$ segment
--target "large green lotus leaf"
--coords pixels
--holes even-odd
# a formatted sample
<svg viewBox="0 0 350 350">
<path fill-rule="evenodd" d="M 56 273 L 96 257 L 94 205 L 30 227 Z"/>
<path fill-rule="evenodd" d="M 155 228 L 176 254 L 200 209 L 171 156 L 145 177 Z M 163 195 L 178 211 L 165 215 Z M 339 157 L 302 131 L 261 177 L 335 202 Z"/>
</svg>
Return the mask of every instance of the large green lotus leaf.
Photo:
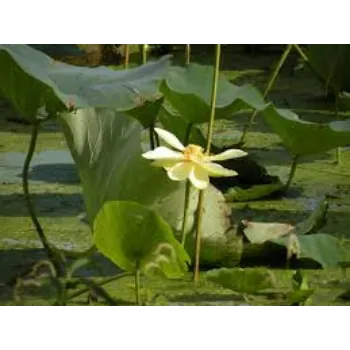
<svg viewBox="0 0 350 350">
<path fill-rule="evenodd" d="M 320 153 L 339 147 L 344 146 L 350 143 L 350 120 L 334 121 L 324 124 L 305 121 L 300 119 L 295 113 L 289 110 L 281 109 L 276 109 L 274 106 L 270 105 L 261 112 L 265 120 L 270 126 L 279 136 L 288 150 L 294 154 L 301 156 Z"/>
<path fill-rule="evenodd" d="M 23 116 L 31 120 L 35 118 L 39 108 L 45 106 L 48 113 L 63 111 L 68 107 L 83 108 L 108 108 L 120 111 L 127 111 L 142 105 L 147 101 L 159 98 L 158 88 L 168 69 L 170 62 L 167 57 L 140 67 L 122 71 L 116 71 L 106 67 L 100 67 L 92 68 L 75 66 L 56 61 L 43 53 L 25 45 L 0 45 L 0 71 L 1 75 L 0 88 L 0 94 L 10 100 Z"/>
<path fill-rule="evenodd" d="M 82 56 L 84 53 L 83 49 L 76 44 L 29 44 L 28 46 L 32 47 L 32 48 L 42 52 L 52 57 L 76 56 Z"/>
<path fill-rule="evenodd" d="M 153 210 L 147 208 L 137 203 L 121 201 L 113 201 L 105 203 L 97 215 L 94 222 L 93 229 L 93 238 L 97 248 L 107 257 L 118 266 L 123 269 L 130 272 L 134 272 L 138 264 L 142 272 L 149 274 L 157 274 L 161 273 L 170 278 L 182 277 L 187 270 L 187 264 L 190 260 L 188 255 L 180 243 L 175 239 L 171 228 L 165 220 Z"/>
<path fill-rule="evenodd" d="M 160 110 L 159 117 L 158 115 L 159 120 L 166 130 L 170 131 L 180 139 L 183 143 L 186 137 L 186 133 L 190 123 L 179 114 L 171 105 L 168 101 L 164 101 L 164 102 Z M 206 146 L 206 139 L 203 135 L 202 131 L 198 127 L 197 125 L 193 124 L 191 128 L 190 138 L 188 143 L 196 144 L 202 146 L 204 149 Z"/>
<path fill-rule="evenodd" d="M 138 121 L 122 113 L 105 109 L 82 109 L 75 112 L 67 113 L 60 117 L 66 139 L 77 167 L 82 184 L 88 219 L 88 223 L 92 224 L 97 214 L 107 201 L 129 201 L 138 203 L 155 210 L 164 218 L 177 234 L 181 230 L 183 215 L 185 183 L 172 181 L 167 177 L 166 172 L 162 169 L 151 166 L 150 162 L 141 157 L 143 150 L 141 144 L 141 136 L 142 126 Z M 237 260 L 241 250 L 239 240 L 231 233 L 230 211 L 221 192 L 210 186 L 205 193 L 202 241 L 202 261 L 209 263 Z M 191 190 L 188 215 L 189 219 L 187 228 L 188 236 L 187 242 L 192 246 L 194 231 L 194 217 L 198 199 L 198 191 Z"/>
<path fill-rule="evenodd" d="M 210 110 L 213 70 L 212 66 L 203 66 L 193 63 L 185 68 L 179 67 L 172 67 L 167 75 L 165 80 L 162 85 L 161 89 L 164 94 L 166 99 L 170 102 L 183 118 L 192 123 L 202 123 L 208 121 Z M 260 92 L 250 85 L 244 85 L 240 87 L 232 84 L 224 76 L 220 76 L 218 87 L 216 107 L 216 117 L 217 119 L 230 117 L 236 111 L 247 108 L 262 109 L 265 105 L 264 101 Z"/>
<path fill-rule="evenodd" d="M 147 101 L 141 105 L 137 107 L 126 112 L 129 115 L 140 121 L 141 124 L 146 128 L 154 125 L 156 121 L 158 115 L 163 103 L 163 98 L 159 98 L 154 101 Z"/>
<path fill-rule="evenodd" d="M 45 105 L 48 112 L 52 113 L 56 111 L 64 110 L 69 101 L 69 97 L 65 96 L 50 80 L 45 73 L 45 66 L 53 65 L 53 59 L 40 52 L 25 45 L 0 45 L 0 73 L 1 77 L 0 84 L 0 94 L 10 101 L 19 112 L 26 118 L 33 120 L 36 116 L 38 111 L 41 106 Z"/>
<path fill-rule="evenodd" d="M 350 90 L 350 73 L 348 67 L 348 63 L 350 59 L 350 45 L 342 44 L 310 44 L 307 49 L 307 54 L 310 64 L 323 79 L 323 81 L 327 90 L 330 86 L 336 94 L 343 90 Z"/>
</svg>

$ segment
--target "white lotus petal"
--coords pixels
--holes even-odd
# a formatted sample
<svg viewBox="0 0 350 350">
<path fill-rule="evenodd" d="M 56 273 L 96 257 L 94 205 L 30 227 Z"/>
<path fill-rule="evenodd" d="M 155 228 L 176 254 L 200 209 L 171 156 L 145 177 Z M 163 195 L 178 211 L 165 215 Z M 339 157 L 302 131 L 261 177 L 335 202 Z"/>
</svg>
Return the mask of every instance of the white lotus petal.
<svg viewBox="0 0 350 350">
<path fill-rule="evenodd" d="M 224 177 L 235 176 L 239 174 L 237 172 L 233 170 L 227 169 L 220 165 L 215 163 L 204 163 L 204 162 L 197 165 L 203 169 L 203 170 L 207 172 L 209 176 L 216 177 Z"/>
<path fill-rule="evenodd" d="M 190 173 L 191 173 L 194 166 L 193 163 L 189 162 L 182 162 L 177 164 L 168 170 L 168 174 L 169 178 L 175 181 L 180 181 L 184 180 L 189 177 Z"/>
<path fill-rule="evenodd" d="M 141 157 L 152 160 L 182 160 L 184 159 L 184 155 L 182 153 L 174 151 L 166 147 L 157 147 L 156 149 L 143 153 Z"/>
<path fill-rule="evenodd" d="M 162 167 L 166 169 L 167 170 L 171 168 L 175 165 L 180 162 L 182 162 L 182 160 L 164 159 L 158 159 L 160 160 L 156 160 L 151 163 L 152 165 L 153 166 L 158 167 Z"/>
<path fill-rule="evenodd" d="M 207 159 L 211 161 L 221 161 L 229 159 L 237 158 L 242 157 L 247 155 L 247 153 L 241 150 L 237 149 L 229 149 L 219 154 L 211 156 L 210 155 Z"/>
<path fill-rule="evenodd" d="M 208 174 L 205 170 L 198 166 L 194 166 L 193 169 L 189 175 L 189 179 L 193 185 L 195 187 L 200 190 L 202 190 L 206 188 L 209 184 L 209 178 Z"/>
<path fill-rule="evenodd" d="M 176 149 L 180 151 L 182 151 L 186 148 L 184 146 L 179 140 L 176 136 L 169 132 L 163 129 L 157 128 L 154 129 L 161 138 L 171 146 Z"/>
</svg>

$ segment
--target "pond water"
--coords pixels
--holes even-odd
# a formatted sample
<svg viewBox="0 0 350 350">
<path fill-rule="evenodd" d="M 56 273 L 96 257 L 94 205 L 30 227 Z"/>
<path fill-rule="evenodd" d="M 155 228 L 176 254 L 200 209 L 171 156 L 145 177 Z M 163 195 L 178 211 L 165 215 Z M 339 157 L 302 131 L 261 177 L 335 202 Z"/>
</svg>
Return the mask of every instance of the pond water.
<svg viewBox="0 0 350 350">
<path fill-rule="evenodd" d="M 70 153 L 65 150 L 48 150 L 35 154 L 31 163 L 30 174 L 29 180 L 37 184 L 51 182 L 58 182 L 67 184 L 72 183 L 72 184 L 80 182 L 79 180 L 75 165 Z M 26 155 L 24 152 L 8 152 L 4 153 L 0 153 L 0 182 L 3 184 L 7 184 L 22 183 L 22 170 Z"/>
</svg>

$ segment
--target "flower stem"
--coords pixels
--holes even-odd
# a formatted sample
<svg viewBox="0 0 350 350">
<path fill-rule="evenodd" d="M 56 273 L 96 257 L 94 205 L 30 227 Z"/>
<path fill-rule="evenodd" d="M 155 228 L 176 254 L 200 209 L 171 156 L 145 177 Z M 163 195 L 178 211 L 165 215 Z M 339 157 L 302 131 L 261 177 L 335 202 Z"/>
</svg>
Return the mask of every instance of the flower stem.
<svg viewBox="0 0 350 350">
<path fill-rule="evenodd" d="M 191 49 L 190 44 L 186 44 L 185 49 L 185 66 L 188 66 L 190 63 Z"/>
<path fill-rule="evenodd" d="M 185 191 L 184 205 L 183 218 L 181 232 L 181 242 L 182 246 L 185 246 L 186 236 L 186 230 L 188 219 L 188 214 L 189 200 L 190 194 L 191 184 L 189 180 L 186 180 Z"/>
<path fill-rule="evenodd" d="M 26 157 L 23 168 L 22 178 L 22 182 L 24 194 L 25 199 L 30 217 L 38 234 L 38 236 L 51 262 L 54 267 L 57 276 L 62 276 L 63 273 L 60 261 L 58 261 L 58 257 L 51 248 L 40 223 L 36 215 L 35 209 L 30 197 L 29 188 L 29 183 L 28 181 L 30 164 L 34 154 L 40 125 L 40 121 L 35 121 L 32 127 L 32 130 L 29 148 Z"/>
<path fill-rule="evenodd" d="M 294 45 L 290 44 L 286 46 L 285 50 L 281 56 L 279 61 L 274 70 L 269 80 L 265 90 L 263 94 L 263 98 L 265 98 L 274 84 L 279 73 L 291 50 L 293 46 Z M 252 125 L 258 112 L 257 109 L 256 111 L 255 109 L 250 117 L 248 124 L 244 129 L 241 138 L 240 143 L 244 143 L 248 131 Z"/>
<path fill-rule="evenodd" d="M 186 230 L 188 218 L 189 194 L 190 195 L 191 184 L 189 180 L 186 180 L 185 194 L 184 201 L 184 205 L 183 218 L 181 230 L 181 242 L 182 246 L 185 246 L 186 236 Z M 188 145 L 190 138 L 192 126 L 194 124 L 190 123 L 189 123 L 187 127 L 185 136 L 184 141 L 184 145 Z"/>
<path fill-rule="evenodd" d="M 149 132 L 150 144 L 150 148 L 151 150 L 155 149 L 155 144 L 156 142 L 158 146 L 159 144 L 159 140 L 157 136 L 154 131 L 154 126 L 153 124 L 149 126 Z M 148 45 L 147 44 L 143 44 L 141 45 L 142 57 L 142 63 L 143 65 L 147 63 L 147 49 Z"/>
<path fill-rule="evenodd" d="M 130 50 L 130 46 L 129 44 L 125 44 L 124 61 L 124 68 L 127 69 L 128 69 L 129 65 Z"/>
<path fill-rule="evenodd" d="M 299 158 L 299 155 L 295 155 L 295 157 L 294 157 L 290 173 L 288 179 L 287 184 L 285 186 L 285 191 L 286 193 L 289 189 L 291 185 L 293 178 L 295 174 L 296 169 Z"/>
<path fill-rule="evenodd" d="M 139 263 L 138 261 L 136 265 L 135 278 L 135 287 L 136 303 L 139 307 L 141 305 L 140 300 L 140 268 Z"/>
<path fill-rule="evenodd" d="M 142 44 L 142 64 L 146 64 L 147 62 L 147 44 Z"/>
<path fill-rule="evenodd" d="M 157 133 L 154 133 L 155 139 L 155 143 L 158 148 L 160 145 L 160 141 Z"/>
<path fill-rule="evenodd" d="M 215 69 L 214 69 L 212 86 L 211 105 L 209 124 L 208 129 L 207 138 L 206 153 L 208 154 L 210 153 L 213 130 L 215 118 L 215 111 L 217 95 L 217 91 L 219 72 L 220 63 L 221 51 L 221 45 L 217 43 L 216 48 Z"/>
<path fill-rule="evenodd" d="M 149 135 L 150 149 L 153 150 L 155 149 L 155 137 L 154 126 L 153 124 L 149 126 Z"/>
<path fill-rule="evenodd" d="M 219 72 L 221 51 L 221 44 L 216 44 L 215 68 L 213 74 L 212 92 L 211 99 L 211 104 L 210 117 L 209 121 L 207 138 L 206 153 L 209 154 L 210 152 L 213 129 L 215 118 L 215 109 L 216 105 L 217 91 Z M 204 192 L 202 189 L 199 193 L 199 196 L 197 210 L 196 233 L 195 240 L 195 255 L 194 278 L 194 283 L 198 282 L 199 278 L 199 270 L 200 250 L 201 238 L 202 224 L 203 210 L 204 196 Z"/>
</svg>

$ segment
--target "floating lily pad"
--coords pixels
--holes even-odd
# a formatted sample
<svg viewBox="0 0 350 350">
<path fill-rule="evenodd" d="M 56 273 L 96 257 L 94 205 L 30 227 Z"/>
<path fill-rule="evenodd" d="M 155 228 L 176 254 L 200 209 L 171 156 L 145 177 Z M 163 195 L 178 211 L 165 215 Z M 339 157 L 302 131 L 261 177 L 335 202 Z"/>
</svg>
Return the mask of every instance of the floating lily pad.
<svg viewBox="0 0 350 350">
<path fill-rule="evenodd" d="M 244 189 L 239 187 L 235 187 L 231 188 L 225 193 L 225 197 L 227 201 L 242 202 L 250 201 L 254 200 L 261 199 L 268 197 L 283 189 L 285 185 L 278 179 L 277 179 L 276 183 L 267 184 L 255 185 L 247 189 Z"/>
<path fill-rule="evenodd" d="M 252 294 L 260 291 L 266 289 L 274 288 L 276 281 L 274 274 L 270 270 L 266 269 L 237 269 L 221 268 L 208 271 L 205 275 L 206 279 L 225 288 L 227 288 L 239 293 L 248 294 Z"/>
<path fill-rule="evenodd" d="M 287 223 L 276 223 L 254 222 L 243 220 L 242 225 L 243 233 L 251 244 L 258 246 L 266 243 L 279 245 L 285 247 L 287 252 L 293 253 L 299 258 L 303 258 L 310 259 L 318 263 L 323 267 L 333 267 L 343 261 L 344 256 L 338 238 L 325 233 L 309 233 L 315 231 L 315 228 L 319 229 L 323 225 L 328 205 L 324 200 L 317 205 L 315 209 L 307 219 L 294 226 Z"/>
</svg>

